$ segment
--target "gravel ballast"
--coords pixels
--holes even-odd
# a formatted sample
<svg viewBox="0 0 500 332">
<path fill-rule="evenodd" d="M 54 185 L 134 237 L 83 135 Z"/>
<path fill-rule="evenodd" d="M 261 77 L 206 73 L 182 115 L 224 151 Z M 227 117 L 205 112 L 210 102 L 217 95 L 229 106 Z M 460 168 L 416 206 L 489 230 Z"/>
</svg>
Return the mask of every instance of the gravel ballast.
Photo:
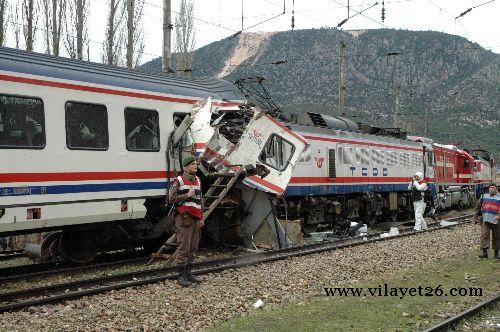
<svg viewBox="0 0 500 332">
<path fill-rule="evenodd" d="M 324 287 L 341 286 L 391 275 L 403 269 L 411 268 L 434 261 L 458 258 L 478 247 L 480 226 L 470 224 L 446 230 L 442 230 L 345 249 L 289 259 L 203 276 L 203 284 L 182 289 L 174 281 L 170 281 L 88 297 L 60 304 L 29 308 L 28 310 L 0 315 L 0 331 L 9 331 L 126 330 L 161 330 L 194 331 L 203 330 L 219 320 L 226 320 L 255 310 L 252 305 L 260 298 L 266 308 L 320 294 Z"/>
</svg>

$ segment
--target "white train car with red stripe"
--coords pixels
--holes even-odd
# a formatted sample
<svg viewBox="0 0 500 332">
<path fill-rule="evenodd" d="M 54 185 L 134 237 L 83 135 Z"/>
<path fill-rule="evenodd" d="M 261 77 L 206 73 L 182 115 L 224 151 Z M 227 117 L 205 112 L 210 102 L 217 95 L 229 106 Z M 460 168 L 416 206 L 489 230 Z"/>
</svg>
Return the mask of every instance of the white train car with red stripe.
<svg viewBox="0 0 500 332">
<path fill-rule="evenodd" d="M 90 261 L 98 251 L 140 245 L 155 246 L 168 235 L 170 224 L 166 221 L 165 196 L 168 184 L 180 170 L 179 162 L 184 152 L 202 154 L 205 150 L 206 140 L 193 140 L 194 131 L 208 129 L 215 117 L 229 118 L 232 111 L 238 112 L 245 99 L 234 86 L 223 80 L 211 78 L 184 80 L 170 76 L 154 75 L 103 65 L 4 48 L 0 48 L 0 236 L 56 230 L 47 237 L 41 247 L 42 255 L 47 251 L 57 251 L 64 258 L 79 262 Z M 279 144 L 269 136 L 287 139 L 296 143 L 279 170 L 273 169 L 267 172 L 267 179 L 249 175 L 248 181 L 267 188 L 273 193 L 284 192 L 289 178 L 277 174 L 289 173 L 304 146 L 289 129 L 266 116 L 250 120 L 261 128 L 255 148 L 265 149 L 267 140 Z M 176 148 L 167 149 L 174 129 L 181 124 L 186 115 L 200 110 L 193 105 L 208 98 L 208 113 L 198 113 L 193 131 L 182 136 Z M 232 157 L 234 162 L 240 161 L 234 155 L 251 156 L 235 146 Z M 251 119 L 260 113 L 249 108 L 245 114 Z M 167 154 L 174 161 L 167 166 Z M 255 165 L 256 156 L 253 160 L 244 160 Z M 252 147 L 251 141 L 242 146 Z M 234 135 L 236 131 L 226 130 Z"/>
<path fill-rule="evenodd" d="M 490 183 L 495 182 L 495 168 L 494 170 L 495 161 L 491 153 L 483 149 L 478 148 L 469 150 L 469 153 L 473 156 L 474 166 L 474 181 L 477 185 L 477 195 L 481 194 L 488 187 Z"/>
<path fill-rule="evenodd" d="M 289 124 L 291 129 L 306 138 L 309 144 L 296 166 L 286 193 L 288 203 L 287 210 L 289 215 L 303 219 L 306 231 L 314 231 L 331 228 L 343 228 L 348 221 L 359 221 L 373 223 L 378 219 L 385 217 L 395 220 L 398 214 L 406 214 L 411 210 L 407 187 L 411 177 L 418 171 L 426 170 L 426 177 L 433 177 L 433 169 L 425 163 L 427 151 L 421 143 L 384 136 L 373 135 L 360 133 L 356 124 L 346 119 L 311 113 L 306 113 L 298 117 L 298 124 Z"/>
<path fill-rule="evenodd" d="M 297 163 L 291 180 L 286 192 L 287 206 L 281 208 L 281 213 L 302 220 L 306 231 L 316 231 L 324 229 L 343 229 L 352 221 L 359 221 L 371 224 L 381 220 L 396 220 L 398 215 L 409 215 L 412 209 L 408 187 L 409 180 L 417 171 L 422 172 L 430 189 L 426 194 L 428 209 L 444 210 L 453 206 L 465 206 L 473 204 L 475 200 L 476 176 L 473 169 L 473 157 L 468 153 L 453 146 L 436 144 L 430 139 L 419 137 L 407 137 L 397 130 L 380 128 L 364 125 L 359 125 L 348 119 L 307 112 L 299 115 L 296 124 L 289 124 L 290 128 L 308 140 L 309 146 Z"/>
</svg>

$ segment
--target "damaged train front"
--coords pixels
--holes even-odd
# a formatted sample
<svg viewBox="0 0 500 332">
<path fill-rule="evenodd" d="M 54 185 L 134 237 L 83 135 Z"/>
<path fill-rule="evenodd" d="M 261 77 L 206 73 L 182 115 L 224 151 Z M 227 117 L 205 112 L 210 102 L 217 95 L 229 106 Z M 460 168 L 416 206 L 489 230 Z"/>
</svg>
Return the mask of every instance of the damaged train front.
<svg viewBox="0 0 500 332">
<path fill-rule="evenodd" d="M 204 233 L 205 239 L 219 243 L 230 243 L 243 245 L 249 248 L 261 247 L 282 248 L 292 244 L 285 222 L 277 218 L 275 206 L 285 190 L 291 178 L 293 169 L 300 155 L 308 144 L 305 139 L 292 131 L 279 121 L 260 109 L 245 104 L 232 106 L 216 104 L 209 99 L 194 108 L 189 117 L 179 125 L 180 133 L 174 134 L 175 138 L 182 135 L 184 141 L 189 142 L 190 147 L 186 149 L 185 143 L 182 151 L 170 151 L 176 165 L 183 156 L 192 152 L 197 156 L 202 179 L 204 208 L 203 215 L 206 226 Z"/>
</svg>

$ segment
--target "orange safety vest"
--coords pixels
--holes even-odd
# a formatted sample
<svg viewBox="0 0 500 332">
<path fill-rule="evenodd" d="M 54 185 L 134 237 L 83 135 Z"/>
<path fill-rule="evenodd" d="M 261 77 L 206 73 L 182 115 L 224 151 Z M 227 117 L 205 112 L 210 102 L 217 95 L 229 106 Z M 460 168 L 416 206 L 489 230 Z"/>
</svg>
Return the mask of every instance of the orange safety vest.
<svg viewBox="0 0 500 332">
<path fill-rule="evenodd" d="M 185 201 L 179 205 L 177 209 L 178 213 L 182 213 L 185 212 L 198 219 L 202 219 L 201 196 L 201 183 L 198 177 L 196 175 L 194 181 L 190 181 L 183 175 L 177 177 L 177 181 L 179 182 L 178 192 L 177 193 L 181 195 L 183 194 L 187 194 L 190 189 L 192 189 L 195 191 L 195 195 L 192 197 L 190 197 Z"/>
</svg>

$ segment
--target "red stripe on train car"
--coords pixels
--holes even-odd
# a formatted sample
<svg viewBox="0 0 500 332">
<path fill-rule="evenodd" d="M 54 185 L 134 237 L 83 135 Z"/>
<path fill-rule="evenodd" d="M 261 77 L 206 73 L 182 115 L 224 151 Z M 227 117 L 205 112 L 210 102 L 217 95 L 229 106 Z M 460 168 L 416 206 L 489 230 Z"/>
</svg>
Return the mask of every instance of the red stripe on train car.
<svg viewBox="0 0 500 332">
<path fill-rule="evenodd" d="M 378 183 L 386 183 L 384 182 L 393 183 L 409 183 L 410 179 L 406 177 L 339 177 L 335 178 L 321 177 L 292 177 L 290 183 L 293 184 L 303 184 L 326 183 L 371 183 L 369 182 Z"/>
<path fill-rule="evenodd" d="M 399 146 L 395 146 L 383 144 L 369 142 L 355 141 L 335 138 L 323 137 L 316 136 L 304 135 L 304 138 L 315 141 L 323 141 L 341 143 L 346 143 L 358 145 L 363 145 L 372 146 L 383 147 L 393 149 L 406 150 L 422 152 L 424 150 L 423 149 Z"/>
<path fill-rule="evenodd" d="M 282 188 L 267 181 L 257 176 L 249 176 L 248 179 L 253 181 L 278 193 L 282 193 L 284 192 L 284 188 Z"/>
<path fill-rule="evenodd" d="M 0 74 L 0 80 L 19 83 L 51 87 L 74 90 L 84 91 L 104 94 L 131 97 L 143 99 L 166 101 L 178 103 L 191 104 L 197 103 L 198 99 L 192 99 L 171 97 L 156 95 L 145 93 L 134 92 L 105 88 L 89 86 L 78 84 L 58 82 L 46 80 L 20 77 L 10 75 Z M 242 103 L 232 102 L 217 102 L 213 104 L 224 106 L 240 105 Z"/>
<path fill-rule="evenodd" d="M 303 136 L 299 135 L 291 130 L 285 126 L 280 122 L 270 116 L 266 114 L 266 117 L 275 124 L 300 141 L 304 144 L 307 144 L 307 142 L 304 138 Z"/>
<path fill-rule="evenodd" d="M 35 182 L 55 182 L 78 181 L 103 180 L 141 179 L 155 179 L 159 178 L 166 179 L 167 175 L 166 171 L 134 171 L 132 172 L 78 172 L 56 173 L 8 173 L 0 174 L 0 183 L 12 183 Z M 176 173 L 172 171 L 168 173 L 171 177 L 175 177 Z"/>
</svg>

